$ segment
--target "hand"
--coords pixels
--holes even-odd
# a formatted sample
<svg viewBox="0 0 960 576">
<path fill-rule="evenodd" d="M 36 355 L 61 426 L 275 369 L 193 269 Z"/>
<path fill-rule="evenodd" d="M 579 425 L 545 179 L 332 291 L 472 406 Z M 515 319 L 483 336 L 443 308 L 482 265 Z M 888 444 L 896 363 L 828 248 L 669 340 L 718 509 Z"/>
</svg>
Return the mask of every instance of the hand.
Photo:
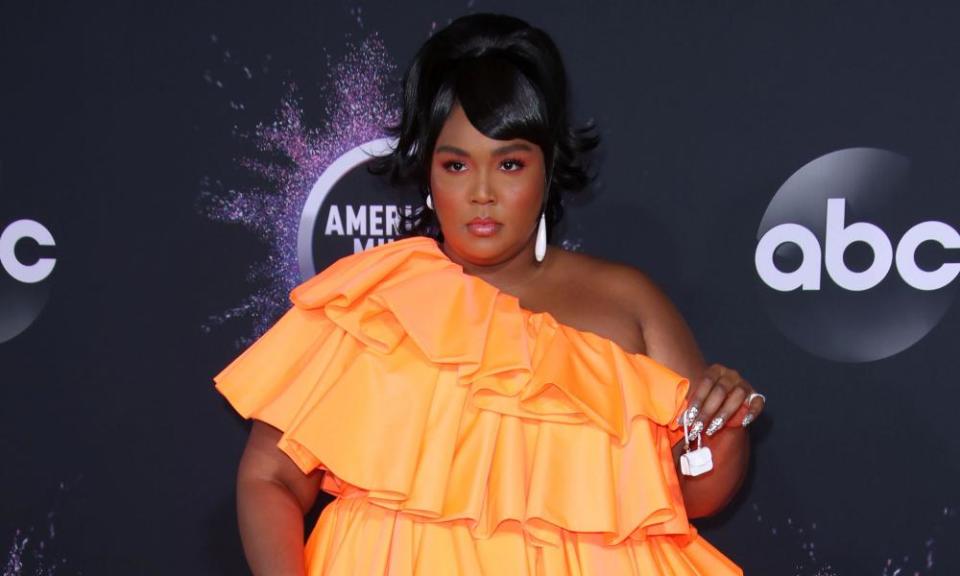
<svg viewBox="0 0 960 576">
<path fill-rule="evenodd" d="M 719 364 L 713 364 L 707 368 L 698 382 L 688 390 L 689 403 L 687 410 L 679 418 L 685 417 L 690 427 L 688 440 L 693 441 L 706 427 L 706 436 L 712 436 L 727 424 L 732 422 L 746 428 L 765 408 L 765 399 L 756 393 L 752 386 L 736 371 Z M 683 423 L 678 417 L 678 423 Z"/>
</svg>

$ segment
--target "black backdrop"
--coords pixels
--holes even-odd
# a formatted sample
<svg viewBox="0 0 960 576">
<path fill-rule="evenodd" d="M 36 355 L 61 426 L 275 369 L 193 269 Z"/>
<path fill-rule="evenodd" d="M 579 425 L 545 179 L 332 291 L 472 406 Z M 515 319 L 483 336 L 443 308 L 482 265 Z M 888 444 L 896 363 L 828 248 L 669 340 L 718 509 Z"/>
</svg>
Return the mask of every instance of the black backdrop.
<svg viewBox="0 0 960 576">
<path fill-rule="evenodd" d="M 578 120 L 595 117 L 604 136 L 595 190 L 570 205 L 562 236 L 567 246 L 639 266 L 660 282 L 686 316 L 708 358 L 737 368 L 770 398 L 768 412 L 754 427 L 754 464 L 743 492 L 720 517 L 697 523 L 708 538 L 752 574 L 960 574 L 956 509 L 960 444 L 956 435 L 958 305 L 934 315 L 923 338 L 898 353 L 866 362 L 844 362 L 808 352 L 772 321 L 769 289 L 754 266 L 760 222 L 779 187 L 802 166 L 834 151 L 858 147 L 889 150 L 912 160 L 913 185 L 885 205 L 849 204 L 847 219 L 875 221 L 895 243 L 904 230 L 883 222 L 903 213 L 960 227 L 957 155 L 960 145 L 960 11 L 950 3 L 834 2 L 532 2 L 516 8 L 504 2 L 209 3 L 4 3 L 1 22 L 0 231 L 24 218 L 50 231 L 55 247 L 23 239 L 13 253 L 24 264 L 55 257 L 55 268 L 42 282 L 26 284 L 0 266 L 0 323 L 30 325 L 0 342 L 0 544 L 7 574 L 246 574 L 236 527 L 233 478 L 247 427 L 215 392 L 210 379 L 276 316 L 292 278 L 298 205 L 324 166 L 289 159 L 300 133 L 308 150 L 341 137 L 339 153 L 359 144 L 365 129 L 342 129 L 342 89 L 361 91 L 360 105 L 389 102 L 394 85 L 365 86 L 399 72 L 433 28 L 469 11 L 504 11 L 524 18 L 554 35 L 567 61 Z M 830 298 L 810 301 L 823 312 L 867 303 L 870 291 Z M 928 242 L 917 257 L 929 269 L 960 258 Z M 880 298 L 862 313 L 879 317 L 904 309 L 901 300 Z M 284 116 L 285 105 L 302 115 L 302 127 Z M 957 279 L 937 293 L 949 304 Z M 862 246 L 849 250 L 852 270 Z M 894 269 L 882 282 L 900 282 Z"/>
</svg>

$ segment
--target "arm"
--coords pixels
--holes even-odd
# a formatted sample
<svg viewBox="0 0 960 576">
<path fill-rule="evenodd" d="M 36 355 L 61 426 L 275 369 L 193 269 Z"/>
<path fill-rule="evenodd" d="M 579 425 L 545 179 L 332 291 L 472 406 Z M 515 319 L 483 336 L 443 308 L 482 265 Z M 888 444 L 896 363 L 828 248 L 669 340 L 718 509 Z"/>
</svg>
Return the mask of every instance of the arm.
<svg viewBox="0 0 960 576">
<path fill-rule="evenodd" d="M 691 386 L 687 398 L 691 397 L 703 382 L 707 367 L 689 327 L 668 297 L 645 275 L 634 271 L 637 277 L 631 284 L 635 288 L 634 300 L 647 350 L 646 354 L 690 380 Z M 679 460 L 683 445 L 682 441 L 673 446 L 673 454 L 688 516 L 692 518 L 708 516 L 718 512 L 732 499 L 744 479 L 749 459 L 749 444 L 746 430 L 739 426 L 730 426 L 711 436 L 703 435 L 703 443 L 713 452 L 714 470 L 701 476 L 689 477 L 679 473 Z"/>
<path fill-rule="evenodd" d="M 323 473 L 317 470 L 306 476 L 277 446 L 282 431 L 255 419 L 238 469 L 237 480 L 237 502 L 240 533 L 246 558 L 253 574 L 276 576 L 301 576 L 305 574 L 304 555 L 304 531 L 303 518 L 313 505 L 318 494 Z"/>
</svg>

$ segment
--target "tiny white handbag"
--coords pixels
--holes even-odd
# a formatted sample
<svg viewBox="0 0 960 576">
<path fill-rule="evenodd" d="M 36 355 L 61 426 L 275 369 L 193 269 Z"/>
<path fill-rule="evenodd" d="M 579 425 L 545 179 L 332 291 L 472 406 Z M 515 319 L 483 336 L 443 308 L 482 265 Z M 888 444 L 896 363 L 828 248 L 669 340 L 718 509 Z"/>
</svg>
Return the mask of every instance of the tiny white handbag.
<svg viewBox="0 0 960 576">
<path fill-rule="evenodd" d="M 685 453 L 680 456 L 680 465 L 682 474 L 693 477 L 706 473 L 713 469 L 713 465 L 712 454 L 709 447 L 702 447 L 702 435 L 697 432 L 697 449 L 691 451 L 689 437 L 688 422 L 685 414 L 681 417 L 684 427 L 684 433 Z"/>
</svg>

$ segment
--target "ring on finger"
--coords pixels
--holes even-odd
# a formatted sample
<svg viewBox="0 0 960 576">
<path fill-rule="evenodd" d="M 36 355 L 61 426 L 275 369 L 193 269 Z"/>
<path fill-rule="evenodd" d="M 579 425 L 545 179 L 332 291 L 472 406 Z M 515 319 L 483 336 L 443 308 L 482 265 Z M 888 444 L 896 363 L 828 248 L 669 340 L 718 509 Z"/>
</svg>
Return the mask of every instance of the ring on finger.
<svg viewBox="0 0 960 576">
<path fill-rule="evenodd" d="M 744 404 L 749 406 L 755 398 L 760 398 L 763 402 L 765 407 L 766 401 L 766 397 L 762 394 L 757 392 L 753 392 L 745 398 Z"/>
</svg>

